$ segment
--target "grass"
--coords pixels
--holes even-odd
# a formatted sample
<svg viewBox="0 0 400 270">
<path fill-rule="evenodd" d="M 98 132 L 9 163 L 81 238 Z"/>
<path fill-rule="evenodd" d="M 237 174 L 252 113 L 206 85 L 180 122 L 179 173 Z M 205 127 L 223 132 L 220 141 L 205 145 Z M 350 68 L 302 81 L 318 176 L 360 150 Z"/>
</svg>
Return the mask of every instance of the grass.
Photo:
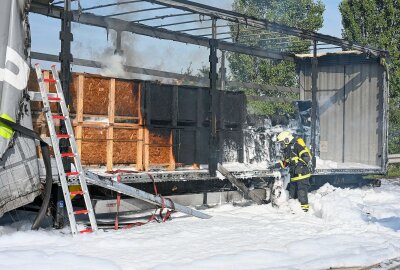
<svg viewBox="0 0 400 270">
<path fill-rule="evenodd" d="M 371 175 L 365 176 L 362 178 L 367 179 L 374 179 L 391 178 L 400 178 L 400 164 L 391 164 L 388 166 L 388 170 L 386 175 Z"/>
<path fill-rule="evenodd" d="M 369 175 L 364 177 L 364 179 L 374 179 L 391 178 L 400 178 L 400 164 L 390 164 L 388 167 L 388 171 L 386 175 Z"/>
<path fill-rule="evenodd" d="M 391 164 L 390 166 L 389 164 L 388 170 L 387 177 L 392 178 L 396 177 L 400 177 L 400 165 L 398 164 Z"/>
</svg>

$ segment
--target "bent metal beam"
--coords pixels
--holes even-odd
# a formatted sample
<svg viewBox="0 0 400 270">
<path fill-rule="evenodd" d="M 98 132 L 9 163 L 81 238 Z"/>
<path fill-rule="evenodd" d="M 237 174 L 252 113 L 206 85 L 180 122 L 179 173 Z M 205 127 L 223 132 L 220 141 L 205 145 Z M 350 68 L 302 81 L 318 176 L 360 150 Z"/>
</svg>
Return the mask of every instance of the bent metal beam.
<svg viewBox="0 0 400 270">
<path fill-rule="evenodd" d="M 275 32 L 279 32 L 285 34 L 295 36 L 306 39 L 319 41 L 349 49 L 353 49 L 377 56 L 381 55 L 386 57 L 387 51 L 380 50 L 369 46 L 364 46 L 351 42 L 335 37 L 315 32 L 288 26 L 281 24 L 268 21 L 233 11 L 226 10 L 190 1 L 186 0 L 143 0 L 152 3 L 195 13 L 232 22 L 260 28 Z"/>
<path fill-rule="evenodd" d="M 119 31 L 124 31 L 151 37 L 174 41 L 201 46 L 205 47 L 209 47 L 210 38 L 201 37 L 158 28 L 114 18 L 105 17 L 87 13 L 81 13 L 77 11 L 72 11 L 72 22 Z M 242 45 L 228 42 L 218 41 L 218 49 L 244 54 L 251 55 L 263 58 L 294 61 L 295 59 L 294 55 L 289 53 L 282 53 L 277 51 Z M 62 15 L 62 9 L 58 7 L 52 7 L 35 3 L 32 3 L 30 11 L 39 14 L 56 18 L 61 19 Z"/>
<path fill-rule="evenodd" d="M 163 198 L 159 196 L 151 194 L 119 182 L 104 178 L 102 179 L 97 175 L 89 171 L 85 171 L 86 181 L 91 184 L 95 185 L 117 192 L 133 197 L 160 207 L 164 206 L 170 209 L 178 211 L 198 218 L 205 219 L 209 219 L 213 216 L 206 214 L 194 209 L 179 204 Z"/>
<path fill-rule="evenodd" d="M 202 87 L 209 87 L 209 77 L 200 77 L 188 75 L 165 71 L 151 69 L 139 67 L 123 65 L 125 72 L 139 74 L 150 76 L 156 76 L 156 77 L 190 81 L 194 85 Z M 238 88 L 242 87 L 243 88 L 255 89 L 265 91 L 281 92 L 294 93 L 300 93 L 300 89 L 296 87 L 277 86 L 273 85 L 259 84 L 247 82 L 231 81 L 225 81 L 227 87 L 231 87 Z M 73 58 L 73 64 L 78 66 L 82 66 L 94 68 L 102 68 L 103 66 L 101 62 L 93 60 L 82 59 L 78 58 Z M 31 52 L 31 58 L 33 59 L 46 61 L 53 62 L 59 62 L 59 57 L 55 55 L 48 54 L 36 52 Z M 266 96 L 256 97 L 254 95 L 253 99 L 264 100 L 271 100 L 275 101 L 278 100 L 285 101 L 281 98 L 264 97 Z M 286 101 L 290 100 L 290 102 L 294 100 L 290 99 L 286 99 Z"/>
</svg>

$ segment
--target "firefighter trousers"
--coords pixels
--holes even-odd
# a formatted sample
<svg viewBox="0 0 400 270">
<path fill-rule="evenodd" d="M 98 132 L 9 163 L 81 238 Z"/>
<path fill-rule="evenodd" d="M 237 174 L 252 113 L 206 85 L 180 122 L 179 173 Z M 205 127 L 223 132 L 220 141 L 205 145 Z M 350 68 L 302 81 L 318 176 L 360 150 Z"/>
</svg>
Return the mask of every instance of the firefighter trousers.
<svg viewBox="0 0 400 270">
<path fill-rule="evenodd" d="M 305 179 L 296 181 L 291 181 L 288 186 L 289 196 L 294 199 L 298 199 L 301 205 L 308 205 L 308 189 L 309 191 L 310 183 L 309 178 Z"/>
</svg>

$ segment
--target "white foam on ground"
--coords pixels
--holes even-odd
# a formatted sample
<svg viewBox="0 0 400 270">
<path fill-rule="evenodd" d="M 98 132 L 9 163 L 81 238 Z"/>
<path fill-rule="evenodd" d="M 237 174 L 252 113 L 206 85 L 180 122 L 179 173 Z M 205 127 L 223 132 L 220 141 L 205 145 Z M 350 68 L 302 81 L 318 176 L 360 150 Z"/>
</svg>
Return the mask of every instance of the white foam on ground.
<svg viewBox="0 0 400 270">
<path fill-rule="evenodd" d="M 400 255 L 400 186 L 384 180 L 381 188 L 341 189 L 326 185 L 317 191 L 310 194 L 310 213 L 302 213 L 298 201 L 290 200 L 275 209 L 270 205 L 239 207 L 228 205 L 205 210 L 214 217 L 206 221 L 190 217 L 178 217 L 167 223 L 153 223 L 127 230 L 100 232 L 72 237 L 66 230 L 56 231 L 49 229 L 37 231 L 29 231 L 29 224 L 22 222 L 0 227 L 0 269 L 69 269 L 258 269 L 326 269 L 330 267 L 346 267 L 371 265 Z"/>
</svg>

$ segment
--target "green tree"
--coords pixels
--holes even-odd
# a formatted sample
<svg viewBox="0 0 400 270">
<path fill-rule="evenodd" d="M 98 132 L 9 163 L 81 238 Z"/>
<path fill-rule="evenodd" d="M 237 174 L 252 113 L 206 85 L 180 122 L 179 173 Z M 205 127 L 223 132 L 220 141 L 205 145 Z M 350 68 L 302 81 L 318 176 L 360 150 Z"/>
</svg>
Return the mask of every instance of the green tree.
<svg viewBox="0 0 400 270">
<path fill-rule="evenodd" d="M 389 120 L 389 151 L 392 153 L 400 153 L 400 55 L 400 0 L 343 0 L 339 7 L 342 16 L 343 32 L 343 38 L 363 44 L 368 44 L 389 51 L 390 55 L 389 74 L 390 99 L 389 106 L 390 115 Z"/>
<path fill-rule="evenodd" d="M 234 10 L 248 15 L 299 28 L 315 31 L 321 28 L 323 24 L 323 13 L 325 8 L 321 1 L 307 0 L 235 0 L 233 6 Z M 263 59 L 243 54 L 230 53 L 228 57 L 230 68 L 232 73 L 233 79 L 245 82 L 251 82 L 263 84 L 286 86 L 297 86 L 298 81 L 295 64 L 287 61 L 279 61 L 267 59 Z M 244 44 L 297 53 L 308 53 L 311 43 L 299 38 L 272 32 L 266 30 L 262 31 L 258 30 L 254 32 L 251 27 L 232 25 L 231 29 L 233 33 L 232 38 Z M 291 113 L 293 108 L 289 104 L 269 103 L 257 101 L 250 102 L 250 112 L 270 115 L 281 109 Z M 287 94 L 272 92 L 268 93 L 245 89 L 246 93 L 251 94 L 259 94 L 271 96 L 289 96 Z"/>
</svg>

